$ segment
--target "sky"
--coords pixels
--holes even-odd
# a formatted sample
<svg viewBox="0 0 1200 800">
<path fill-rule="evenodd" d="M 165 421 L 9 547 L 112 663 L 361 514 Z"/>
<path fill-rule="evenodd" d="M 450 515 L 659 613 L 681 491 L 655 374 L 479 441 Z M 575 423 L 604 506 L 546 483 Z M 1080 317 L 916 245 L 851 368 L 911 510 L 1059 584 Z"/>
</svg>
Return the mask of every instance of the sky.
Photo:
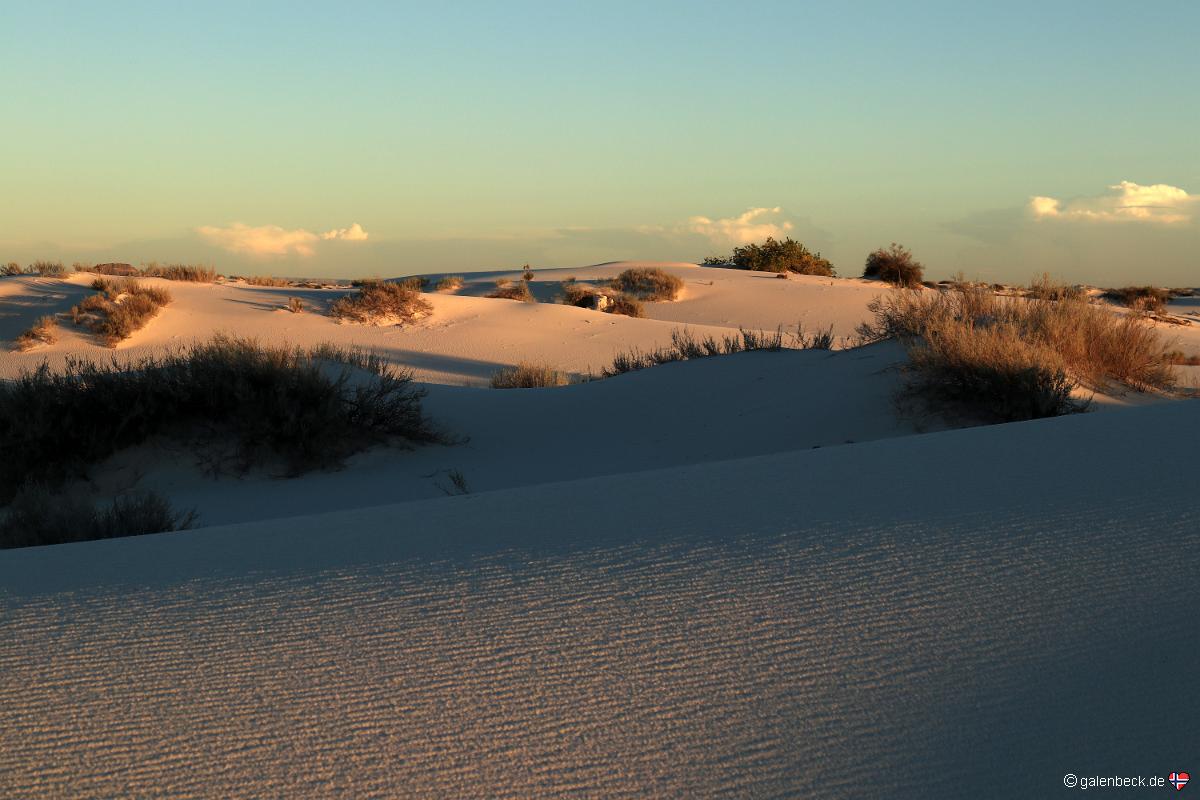
<svg viewBox="0 0 1200 800">
<path fill-rule="evenodd" d="M 868 251 L 895 241 L 908 245 L 934 278 L 955 274 L 995 281 L 1024 281 L 1045 271 L 1066 281 L 1200 285 L 1200 3 L 1180 2 L 652 2 L 205 2 L 0 2 L 0 260 L 205 262 L 227 273 L 336 277 L 579 265 L 625 259 L 694 261 L 770 235 L 791 236 L 829 257 L 842 275 L 858 275 Z"/>
</svg>

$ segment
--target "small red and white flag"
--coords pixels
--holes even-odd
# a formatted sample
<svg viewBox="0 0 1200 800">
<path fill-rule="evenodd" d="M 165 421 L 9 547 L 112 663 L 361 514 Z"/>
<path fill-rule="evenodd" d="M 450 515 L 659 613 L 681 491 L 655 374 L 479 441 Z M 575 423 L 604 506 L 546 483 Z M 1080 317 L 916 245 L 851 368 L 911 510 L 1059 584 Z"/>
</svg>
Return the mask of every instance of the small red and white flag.
<svg viewBox="0 0 1200 800">
<path fill-rule="evenodd" d="M 1169 777 L 1169 783 L 1178 791 L 1182 790 L 1184 787 L 1190 780 L 1190 774 L 1186 772 L 1172 772 Z"/>
</svg>

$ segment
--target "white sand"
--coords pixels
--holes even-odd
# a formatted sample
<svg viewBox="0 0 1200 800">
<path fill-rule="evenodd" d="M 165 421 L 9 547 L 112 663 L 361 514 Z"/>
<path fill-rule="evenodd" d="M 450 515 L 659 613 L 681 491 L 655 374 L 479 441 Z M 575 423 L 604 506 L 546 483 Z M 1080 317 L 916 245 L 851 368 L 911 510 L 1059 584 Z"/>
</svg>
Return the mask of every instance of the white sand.
<svg viewBox="0 0 1200 800">
<path fill-rule="evenodd" d="M 797 324 L 849 336 L 881 286 L 858 280 L 791 278 L 668 264 L 686 283 L 679 302 L 647 305 L 648 320 L 484 298 L 497 275 L 473 276 L 457 295 L 433 294 L 434 316 L 410 328 L 339 325 L 322 315 L 278 310 L 290 295 L 322 307 L 343 292 L 164 282 L 176 301 L 117 353 L 148 354 L 226 331 L 272 343 L 362 345 L 410 367 L 429 385 L 428 415 L 469 443 L 404 451 L 381 448 L 353 457 L 343 470 L 283 481 L 261 473 L 212 481 L 197 470 L 193 455 L 156 443 L 116 456 L 93 476 L 102 492 L 151 487 L 200 512 L 200 531 L 0 552 L 0 796 L 247 796 L 1049 796 L 1065 774 L 1186 770 L 1200 698 L 1192 689 L 1200 654 L 1188 632 L 1200 607 L 1186 568 L 1200 556 L 1196 487 L 1198 402 L 1102 397 L 1104 413 L 966 430 L 896 413 L 892 400 L 904 351 L 894 343 L 838 352 L 749 353 L 670 365 L 566 388 L 502 391 L 479 388 L 497 367 L 535 359 L 575 372 L 599 371 L 620 350 L 664 345 L 680 323 L 702 334 Z M 10 340 L 42 313 L 62 312 L 88 293 L 85 276 L 0 279 L 0 339 Z M 0 377 L 75 355 L 101 359 L 111 353 L 65 323 L 59 343 L 27 353 L 0 352 Z M 534 292 L 548 300 L 564 277 L 610 278 L 627 264 L 536 273 Z M 1170 328 L 1185 352 L 1200 353 L 1200 324 Z M 451 468 L 463 472 L 474 494 L 444 498 Z M 1171 309 L 1181 317 L 1200 314 L 1186 299 Z"/>
<path fill-rule="evenodd" d="M 948 432 L 256 524 L 0 553 L 0 796 L 558 797 L 562 796 L 1043 797 L 1057 795 L 1064 773 L 1164 775 L 1194 759 L 1200 649 L 1190 633 L 1200 606 L 1188 569 L 1200 556 L 1194 438 L 1200 403 Z"/>
</svg>

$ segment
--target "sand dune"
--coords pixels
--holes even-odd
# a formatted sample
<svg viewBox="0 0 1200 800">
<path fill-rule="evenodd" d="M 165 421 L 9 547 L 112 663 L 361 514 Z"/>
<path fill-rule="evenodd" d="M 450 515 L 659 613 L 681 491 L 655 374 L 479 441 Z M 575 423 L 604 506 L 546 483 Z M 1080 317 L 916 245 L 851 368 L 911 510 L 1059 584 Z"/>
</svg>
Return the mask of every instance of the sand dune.
<svg viewBox="0 0 1200 800">
<path fill-rule="evenodd" d="M 617 796 L 1032 797 L 1058 793 L 1063 774 L 1164 774 L 1192 758 L 1200 649 L 1187 633 L 1199 609 L 1184 566 L 1200 557 L 1200 526 L 1192 471 L 1159 466 L 1192 464 L 1199 405 L 1182 404 L 958 431 L 231 527 L 9 552 L 0 559 L 0 795 L 390 796 L 547 797 L 569 794 Z"/>
</svg>

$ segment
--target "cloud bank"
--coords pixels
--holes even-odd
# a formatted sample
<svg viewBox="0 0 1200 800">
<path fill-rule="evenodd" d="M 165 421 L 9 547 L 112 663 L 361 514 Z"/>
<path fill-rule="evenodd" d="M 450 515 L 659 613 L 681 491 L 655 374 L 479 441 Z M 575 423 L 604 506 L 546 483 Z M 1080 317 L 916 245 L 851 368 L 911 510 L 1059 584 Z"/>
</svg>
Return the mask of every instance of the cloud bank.
<svg viewBox="0 0 1200 800">
<path fill-rule="evenodd" d="M 694 216 L 688 219 L 687 230 L 703 236 L 718 244 L 745 244 L 762 241 L 769 237 L 782 238 L 795 227 L 792 222 L 782 218 L 782 207 L 758 207 L 749 209 L 737 217 L 713 219 L 703 216 Z"/>
<path fill-rule="evenodd" d="M 303 229 L 286 229 L 276 225 L 250 226 L 235 222 L 225 227 L 203 226 L 196 229 L 198 234 L 211 244 L 231 252 L 256 257 L 286 256 L 291 255 L 310 257 L 314 255 L 316 242 L 332 240 L 359 242 L 368 240 L 368 233 L 356 222 L 348 228 L 335 229 L 319 234 Z"/>
<path fill-rule="evenodd" d="M 1183 189 L 1166 184 L 1140 185 L 1126 180 L 1108 187 L 1112 192 L 1106 195 L 1073 199 L 1066 202 L 1053 197 L 1035 196 L 1030 199 L 1028 209 L 1035 220 L 1073 220 L 1103 222 L 1136 222 L 1175 225 L 1191 222 L 1193 210 L 1200 205 L 1200 195 L 1190 195 Z"/>
</svg>

